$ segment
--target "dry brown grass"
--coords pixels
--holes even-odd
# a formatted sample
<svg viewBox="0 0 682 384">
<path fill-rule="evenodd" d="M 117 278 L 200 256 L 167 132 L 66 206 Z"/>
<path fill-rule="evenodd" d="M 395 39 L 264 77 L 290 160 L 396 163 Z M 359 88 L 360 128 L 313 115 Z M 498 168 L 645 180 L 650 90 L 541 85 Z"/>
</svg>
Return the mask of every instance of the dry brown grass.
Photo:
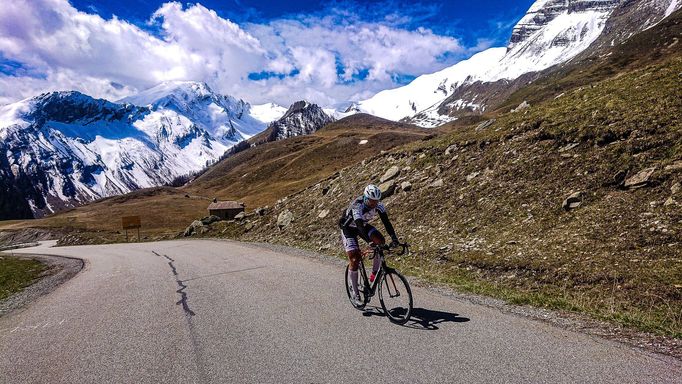
<svg viewBox="0 0 682 384">
<path fill-rule="evenodd" d="M 32 227 L 81 232 L 80 241 L 91 243 L 123 241 L 125 237 L 121 228 L 121 217 L 139 215 L 142 220 L 142 236 L 151 239 L 161 239 L 175 236 L 194 220 L 207 215 L 207 206 L 213 198 L 242 201 L 247 204 L 247 210 L 274 204 L 278 200 L 332 174 L 342 168 L 359 162 L 380 152 L 431 135 L 430 131 L 405 124 L 392 122 L 367 115 L 356 115 L 332 124 L 311 135 L 261 145 L 239 153 L 217 164 L 190 184 L 182 188 L 159 187 L 141 190 L 129 194 L 100 200 L 87 205 L 38 220 L 2 222 L 0 230 L 13 230 Z M 368 140 L 367 145 L 359 145 L 360 140 Z"/>
<path fill-rule="evenodd" d="M 241 152 L 219 163 L 184 189 L 188 192 L 213 197 L 223 200 L 239 200 L 254 208 L 258 206 L 271 205 L 281 198 L 295 192 L 330 175 L 346 166 L 359 162 L 380 152 L 431 135 L 430 131 L 405 124 L 393 122 L 362 114 L 350 117 L 329 125 L 312 135 L 293 138 L 287 140 L 263 144 L 249 150 Z M 360 140 L 368 140 L 367 145 L 359 145 Z"/>
</svg>

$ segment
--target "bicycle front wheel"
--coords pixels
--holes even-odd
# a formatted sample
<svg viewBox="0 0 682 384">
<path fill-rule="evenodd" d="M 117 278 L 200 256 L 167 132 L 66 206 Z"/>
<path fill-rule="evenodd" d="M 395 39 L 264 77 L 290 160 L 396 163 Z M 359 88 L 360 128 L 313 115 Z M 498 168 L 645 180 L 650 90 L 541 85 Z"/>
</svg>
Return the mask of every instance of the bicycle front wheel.
<svg viewBox="0 0 682 384">
<path fill-rule="evenodd" d="M 404 324 L 409 320 L 413 306 L 413 300 L 411 290 L 406 278 L 396 271 L 387 271 L 380 282 L 379 291 L 379 297 L 381 305 L 389 320 L 397 324 Z"/>
</svg>

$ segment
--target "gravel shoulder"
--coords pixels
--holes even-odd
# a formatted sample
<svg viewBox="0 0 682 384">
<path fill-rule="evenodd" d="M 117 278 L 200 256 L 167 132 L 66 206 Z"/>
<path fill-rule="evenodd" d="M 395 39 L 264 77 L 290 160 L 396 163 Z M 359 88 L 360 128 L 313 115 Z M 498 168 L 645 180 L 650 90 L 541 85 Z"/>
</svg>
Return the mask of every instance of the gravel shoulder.
<svg viewBox="0 0 682 384">
<path fill-rule="evenodd" d="M 21 259 L 32 259 L 37 260 L 48 266 L 48 273 L 37 281 L 19 292 L 3 300 L 0 300 L 0 317 L 5 316 L 14 311 L 25 307 L 39 298 L 53 291 L 61 284 L 70 279 L 83 269 L 84 265 L 84 261 L 80 259 L 58 256 L 53 256 L 33 254 L 15 254 L 7 252 L 8 253 L 1 253 L 2 257 L 11 257 Z"/>
</svg>

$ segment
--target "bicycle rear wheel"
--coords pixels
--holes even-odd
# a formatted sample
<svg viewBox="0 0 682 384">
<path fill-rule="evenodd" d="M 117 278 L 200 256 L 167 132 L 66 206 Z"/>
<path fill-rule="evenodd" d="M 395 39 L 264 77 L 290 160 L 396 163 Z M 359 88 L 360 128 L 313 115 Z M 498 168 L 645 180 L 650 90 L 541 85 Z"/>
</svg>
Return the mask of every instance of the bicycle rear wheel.
<svg viewBox="0 0 682 384">
<path fill-rule="evenodd" d="M 349 266 L 347 266 L 345 273 L 345 281 L 344 283 L 349 300 L 353 306 L 357 309 L 363 309 L 367 303 L 366 286 L 363 275 L 359 270 L 358 277 L 358 286 L 359 300 L 354 300 L 352 292 L 353 292 L 350 274 Z"/>
<path fill-rule="evenodd" d="M 413 301 L 410 287 L 406 279 L 399 272 L 394 271 L 387 271 L 383 276 L 379 288 L 379 297 L 381 305 L 389 320 L 397 324 L 404 324 L 409 320 L 413 306 Z"/>
</svg>

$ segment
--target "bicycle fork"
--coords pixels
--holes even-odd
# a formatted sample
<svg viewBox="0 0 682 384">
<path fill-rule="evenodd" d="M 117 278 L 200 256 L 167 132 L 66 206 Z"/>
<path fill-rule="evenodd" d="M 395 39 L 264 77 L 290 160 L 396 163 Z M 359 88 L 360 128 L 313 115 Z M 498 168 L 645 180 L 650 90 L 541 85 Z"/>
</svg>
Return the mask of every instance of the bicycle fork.
<svg viewBox="0 0 682 384">
<path fill-rule="evenodd" d="M 397 288 L 397 286 L 395 282 L 393 274 L 387 274 L 388 277 L 385 280 L 386 285 L 389 296 L 389 298 L 393 298 L 400 297 L 400 293 Z"/>
</svg>

